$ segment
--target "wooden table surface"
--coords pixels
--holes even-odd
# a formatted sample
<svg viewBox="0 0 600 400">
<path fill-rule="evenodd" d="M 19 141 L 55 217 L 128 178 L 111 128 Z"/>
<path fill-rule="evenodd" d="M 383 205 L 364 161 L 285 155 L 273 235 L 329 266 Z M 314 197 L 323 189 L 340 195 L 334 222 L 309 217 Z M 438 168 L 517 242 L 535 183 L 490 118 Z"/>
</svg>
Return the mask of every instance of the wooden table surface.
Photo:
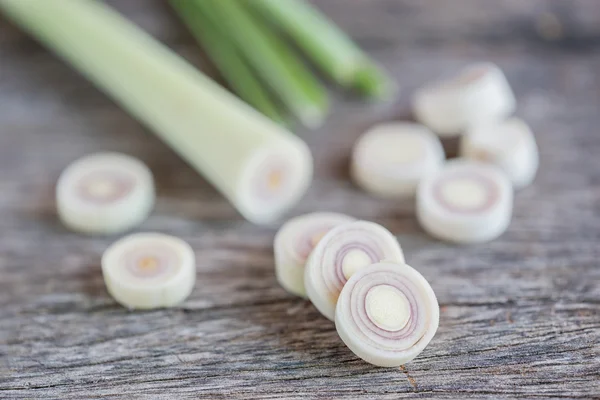
<svg viewBox="0 0 600 400">
<path fill-rule="evenodd" d="M 378 369 L 358 359 L 340 342 L 333 324 L 323 318 L 309 302 L 293 297 L 279 287 L 274 276 L 272 240 L 278 226 L 258 227 L 244 221 L 223 198 L 166 146 L 72 70 L 5 20 L 0 18 L 0 398 L 227 398 L 578 398 L 600 398 L 600 6 L 599 0 L 452 0 L 321 0 L 316 3 L 391 71 L 405 90 L 392 105 L 368 105 L 339 93 L 334 95 L 334 111 L 326 125 L 317 131 L 297 130 L 312 148 L 316 161 L 316 178 L 308 194 L 290 215 L 330 209 L 382 223 L 398 236 L 410 264 L 419 269 L 436 291 L 441 307 L 440 330 L 421 356 L 399 369 Z M 504 69 L 519 98 L 518 114 L 532 124 L 541 150 L 541 169 L 534 185 L 516 194 L 513 222 L 505 235 L 490 244 L 462 247 L 438 242 L 425 235 L 416 222 L 412 201 L 379 201 L 357 190 L 347 179 L 347 158 L 352 144 L 364 129 L 375 122 L 406 117 L 410 92 L 418 85 L 478 59 L 495 61 Z M 81 155 L 102 150 L 122 151 L 140 158 L 152 168 L 158 185 L 158 202 L 153 215 L 138 229 L 178 235 L 191 243 L 197 255 L 197 286 L 187 302 L 175 309 L 131 313 L 115 303 L 104 287 L 99 262 L 102 252 L 117 237 L 95 238 L 68 232 L 57 220 L 52 188 L 62 168 Z M 204 70 L 211 71 L 196 45 L 165 4 L 158 0 L 112 0 L 119 10 Z"/>
</svg>

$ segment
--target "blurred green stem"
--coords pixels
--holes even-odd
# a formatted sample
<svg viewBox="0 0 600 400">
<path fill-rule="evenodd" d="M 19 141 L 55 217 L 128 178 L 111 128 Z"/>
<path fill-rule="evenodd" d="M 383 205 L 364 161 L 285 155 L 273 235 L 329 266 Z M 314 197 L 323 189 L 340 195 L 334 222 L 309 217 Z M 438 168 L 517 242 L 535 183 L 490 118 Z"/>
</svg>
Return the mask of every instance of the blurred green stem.
<svg viewBox="0 0 600 400">
<path fill-rule="evenodd" d="M 266 91 L 233 43 L 214 23 L 194 2 L 187 0 L 171 0 L 170 2 L 173 8 L 177 13 L 217 67 L 224 78 L 235 92 L 243 99 L 255 108 L 273 120 L 283 124 L 285 120 Z"/>
<path fill-rule="evenodd" d="M 358 48 L 348 36 L 323 14 L 304 0 L 247 0 L 243 3 L 259 11 L 280 28 L 289 34 L 323 71 L 329 75 L 339 84 L 345 87 L 352 87 L 369 96 L 376 97 L 387 97 L 395 88 L 392 80 L 363 52 Z"/>
<path fill-rule="evenodd" d="M 237 44 L 238 48 L 261 77 L 280 98 L 283 103 L 307 126 L 315 127 L 321 124 L 328 111 L 328 101 L 325 89 L 296 55 L 290 49 L 285 43 L 258 21 L 239 0 L 222 0 L 214 1 L 194 0 L 196 4 L 213 13 L 233 41 Z"/>
</svg>

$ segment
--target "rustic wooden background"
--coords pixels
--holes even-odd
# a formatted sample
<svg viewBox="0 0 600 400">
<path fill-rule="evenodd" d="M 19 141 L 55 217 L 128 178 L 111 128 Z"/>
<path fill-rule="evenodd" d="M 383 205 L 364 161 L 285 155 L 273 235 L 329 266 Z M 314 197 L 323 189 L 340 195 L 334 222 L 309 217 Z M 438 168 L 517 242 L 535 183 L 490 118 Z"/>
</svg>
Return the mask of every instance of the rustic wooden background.
<svg viewBox="0 0 600 400">
<path fill-rule="evenodd" d="M 311 304 L 287 294 L 277 285 L 273 271 L 272 240 L 278 226 L 258 227 L 243 221 L 230 205 L 175 154 L 78 75 L 5 20 L 0 18 L 0 398 L 9 398 L 263 398 L 600 398 L 600 2 L 596 0 L 353 0 L 321 0 L 316 3 L 394 74 L 405 90 L 392 105 L 368 105 L 337 93 L 332 116 L 321 130 L 297 132 L 312 146 L 316 160 L 316 181 L 303 201 L 293 211 L 293 215 L 319 210 L 336 210 L 382 223 L 399 236 L 409 262 L 429 279 L 442 305 L 439 333 L 420 357 L 399 369 L 378 369 L 359 360 L 340 341 L 332 323 L 321 317 Z M 534 186 L 517 193 L 513 224 L 502 238 L 486 245 L 459 247 L 434 241 L 424 234 L 415 220 L 412 202 L 378 201 L 355 189 L 347 177 L 347 157 L 353 141 L 373 122 L 406 117 L 410 90 L 424 82 L 476 60 L 494 60 L 505 70 L 519 98 L 519 112 L 535 129 L 541 152 L 541 170 Z M 52 188 L 62 168 L 79 156 L 101 150 L 123 151 L 147 161 L 156 175 L 159 197 L 156 210 L 139 230 L 163 232 L 181 236 L 195 247 L 198 264 L 198 285 L 186 303 L 176 309 L 130 313 L 108 297 L 98 264 L 103 251 L 115 238 L 90 238 L 66 231 L 56 219 Z M 112 0 L 122 12 L 204 70 L 212 71 L 189 35 L 161 0 Z"/>
</svg>

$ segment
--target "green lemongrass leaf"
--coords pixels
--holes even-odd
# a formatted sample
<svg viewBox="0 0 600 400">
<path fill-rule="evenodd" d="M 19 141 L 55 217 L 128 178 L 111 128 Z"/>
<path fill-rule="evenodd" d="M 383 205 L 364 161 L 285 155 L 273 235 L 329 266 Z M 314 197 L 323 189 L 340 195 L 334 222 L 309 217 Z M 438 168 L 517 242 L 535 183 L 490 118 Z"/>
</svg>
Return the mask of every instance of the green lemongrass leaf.
<svg viewBox="0 0 600 400">
<path fill-rule="evenodd" d="M 328 112 L 328 101 L 326 92 L 324 88 L 292 50 L 280 39 L 257 20 L 242 3 L 236 0 L 225 0 L 213 1 L 193 0 L 209 13 L 213 14 L 244 54 L 246 58 L 261 77 L 281 100 L 305 125 L 313 127 L 320 125 Z"/>
<path fill-rule="evenodd" d="M 354 88 L 367 95 L 377 97 L 386 97 L 395 91 L 395 85 L 389 77 L 338 27 L 323 14 L 304 0 L 248 0 L 243 3 L 262 13 L 269 20 L 291 36 L 322 70 L 339 84 L 347 88 Z"/>
<path fill-rule="evenodd" d="M 278 123 L 285 124 L 285 119 L 279 111 L 267 92 L 255 75 L 239 51 L 226 34 L 222 32 L 218 26 L 196 6 L 194 2 L 187 0 L 171 0 L 170 2 L 173 8 L 219 70 L 223 77 L 235 92 L 244 100 L 261 112 Z"/>
</svg>

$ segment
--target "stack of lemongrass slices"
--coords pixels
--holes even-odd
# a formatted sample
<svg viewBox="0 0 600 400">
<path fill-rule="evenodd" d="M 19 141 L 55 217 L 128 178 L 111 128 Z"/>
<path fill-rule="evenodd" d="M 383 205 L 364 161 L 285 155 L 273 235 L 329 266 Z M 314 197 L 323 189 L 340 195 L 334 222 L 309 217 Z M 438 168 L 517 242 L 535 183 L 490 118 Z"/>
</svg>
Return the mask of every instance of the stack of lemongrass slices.
<svg viewBox="0 0 600 400">
<path fill-rule="evenodd" d="M 351 167 L 351 175 L 358 186 L 375 196 L 391 198 L 416 197 L 416 212 L 423 229 L 436 238 L 457 243 L 485 242 L 497 238 L 507 229 L 512 215 L 513 189 L 523 188 L 532 182 L 538 168 L 538 150 L 534 136 L 527 124 L 518 118 L 510 117 L 516 107 L 516 101 L 508 82 L 500 68 L 490 63 L 479 63 L 466 68 L 454 78 L 431 84 L 417 90 L 413 98 L 413 111 L 418 123 L 398 122 L 379 125 L 372 128 L 361 137 L 354 146 Z M 440 137 L 460 137 L 460 158 L 446 161 Z"/>
<path fill-rule="evenodd" d="M 340 337 L 352 352 L 369 363 L 380 366 L 393 367 L 399 366 L 415 358 L 427 345 L 435 335 L 439 322 L 439 306 L 432 288 L 421 274 L 405 263 L 403 252 L 396 238 L 386 229 L 376 223 L 358 220 L 342 214 L 318 212 L 297 217 L 287 222 L 277 233 L 274 243 L 277 279 L 284 288 L 294 294 L 308 298 L 325 317 L 334 321 Z"/>
</svg>

